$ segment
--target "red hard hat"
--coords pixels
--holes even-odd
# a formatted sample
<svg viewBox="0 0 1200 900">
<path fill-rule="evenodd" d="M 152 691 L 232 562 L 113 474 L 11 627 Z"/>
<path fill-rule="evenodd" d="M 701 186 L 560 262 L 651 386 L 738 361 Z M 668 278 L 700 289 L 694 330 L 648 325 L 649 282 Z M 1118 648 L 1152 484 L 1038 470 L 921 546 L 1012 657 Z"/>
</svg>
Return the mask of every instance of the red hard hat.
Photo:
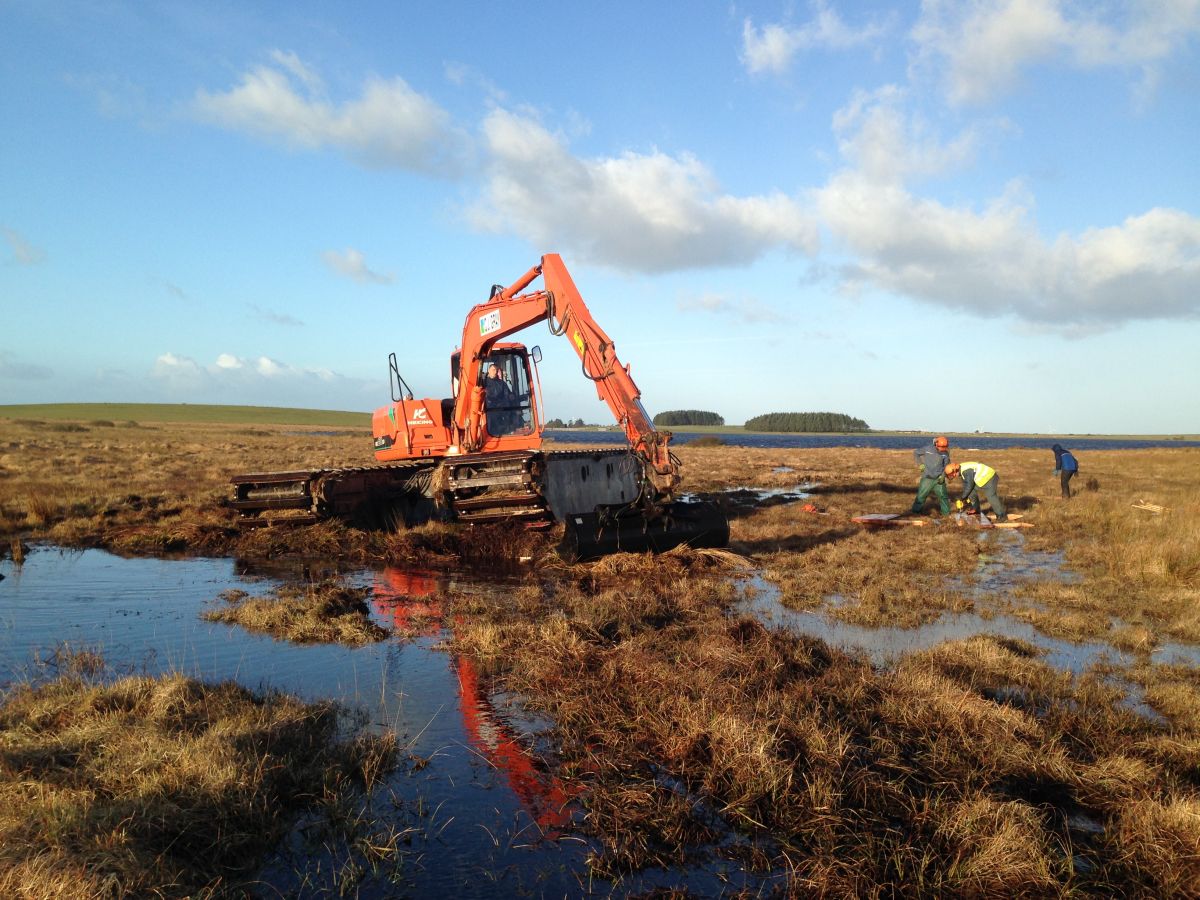
<svg viewBox="0 0 1200 900">
<path fill-rule="evenodd" d="M 944 436 L 939 436 L 935 438 L 934 443 L 935 447 L 941 448 L 945 448 L 949 446 L 949 440 Z"/>
</svg>

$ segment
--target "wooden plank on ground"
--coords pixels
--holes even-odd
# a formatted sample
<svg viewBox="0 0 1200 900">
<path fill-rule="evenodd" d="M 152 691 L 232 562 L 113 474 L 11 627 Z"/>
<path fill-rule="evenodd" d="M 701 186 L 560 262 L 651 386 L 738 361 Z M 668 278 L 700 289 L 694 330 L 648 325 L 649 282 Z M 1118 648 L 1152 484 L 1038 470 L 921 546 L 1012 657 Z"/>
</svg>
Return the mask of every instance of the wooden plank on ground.
<svg viewBox="0 0 1200 900">
<path fill-rule="evenodd" d="M 924 526 L 929 524 L 929 520 L 921 517 L 910 517 L 903 513 L 897 514 L 865 514 L 853 517 L 851 521 L 868 527 L 901 525 Z"/>
</svg>

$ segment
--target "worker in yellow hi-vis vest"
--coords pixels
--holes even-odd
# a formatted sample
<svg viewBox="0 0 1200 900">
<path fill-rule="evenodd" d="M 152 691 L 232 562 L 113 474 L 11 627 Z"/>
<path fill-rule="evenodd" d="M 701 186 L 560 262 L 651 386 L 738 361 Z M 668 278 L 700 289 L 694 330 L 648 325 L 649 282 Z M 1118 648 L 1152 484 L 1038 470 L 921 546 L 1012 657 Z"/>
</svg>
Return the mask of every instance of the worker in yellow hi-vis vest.
<svg viewBox="0 0 1200 900">
<path fill-rule="evenodd" d="M 999 522 L 1007 521 L 1007 514 L 998 492 L 999 475 L 996 470 L 980 462 L 949 463 L 943 471 L 948 478 L 961 477 L 963 481 L 962 505 L 973 505 L 975 513 L 980 511 L 980 494 L 986 497 Z"/>
</svg>

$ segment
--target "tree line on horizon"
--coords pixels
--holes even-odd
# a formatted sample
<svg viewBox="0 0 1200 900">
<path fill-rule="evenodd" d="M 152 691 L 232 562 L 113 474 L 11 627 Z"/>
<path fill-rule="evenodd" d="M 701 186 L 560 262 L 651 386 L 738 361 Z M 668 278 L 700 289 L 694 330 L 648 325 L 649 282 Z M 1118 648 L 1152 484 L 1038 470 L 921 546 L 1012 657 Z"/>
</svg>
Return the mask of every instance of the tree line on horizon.
<svg viewBox="0 0 1200 900">
<path fill-rule="evenodd" d="M 746 431 L 769 432 L 867 432 L 872 430 L 864 420 L 841 413 L 825 412 L 779 412 L 760 415 L 747 420 L 743 427 Z M 725 419 L 716 412 L 697 410 L 671 410 L 658 413 L 653 418 L 653 424 L 658 427 L 701 426 L 724 426 Z"/>
<path fill-rule="evenodd" d="M 798 412 L 780 413 L 776 412 L 760 415 L 747 420 L 743 426 L 746 431 L 775 432 L 870 432 L 870 427 L 864 420 L 841 413 L 827 412 Z"/>
<path fill-rule="evenodd" d="M 696 410 L 672 410 L 658 413 L 653 418 L 653 425 L 663 427 L 672 427 L 684 425 L 721 426 L 725 424 L 724 418 L 715 412 Z"/>
</svg>

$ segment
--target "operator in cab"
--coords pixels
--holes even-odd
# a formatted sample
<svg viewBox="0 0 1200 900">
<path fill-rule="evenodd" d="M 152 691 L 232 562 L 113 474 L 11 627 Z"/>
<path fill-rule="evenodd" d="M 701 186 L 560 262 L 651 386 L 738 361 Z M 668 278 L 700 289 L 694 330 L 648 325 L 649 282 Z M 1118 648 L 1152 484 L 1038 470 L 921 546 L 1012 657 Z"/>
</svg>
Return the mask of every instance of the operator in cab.
<svg viewBox="0 0 1200 900">
<path fill-rule="evenodd" d="M 512 389 L 501 375 L 499 368 L 495 362 L 490 362 L 487 367 L 485 383 L 486 421 L 487 431 L 494 436 L 500 436 L 512 432 L 513 409 L 516 405 Z"/>
</svg>

